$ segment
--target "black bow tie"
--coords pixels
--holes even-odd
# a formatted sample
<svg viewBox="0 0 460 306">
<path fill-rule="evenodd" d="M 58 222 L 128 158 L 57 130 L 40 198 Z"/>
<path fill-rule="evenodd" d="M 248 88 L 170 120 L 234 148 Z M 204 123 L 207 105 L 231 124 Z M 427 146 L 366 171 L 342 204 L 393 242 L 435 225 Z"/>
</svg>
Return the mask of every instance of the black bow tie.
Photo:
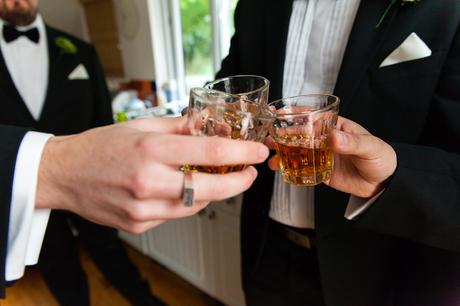
<svg viewBox="0 0 460 306">
<path fill-rule="evenodd" d="M 3 36 L 6 42 L 9 43 L 15 40 L 20 36 L 24 36 L 31 40 L 32 42 L 37 43 L 39 42 L 39 32 L 37 28 L 33 28 L 26 31 L 20 31 L 11 26 L 7 25 L 3 25 Z"/>
</svg>

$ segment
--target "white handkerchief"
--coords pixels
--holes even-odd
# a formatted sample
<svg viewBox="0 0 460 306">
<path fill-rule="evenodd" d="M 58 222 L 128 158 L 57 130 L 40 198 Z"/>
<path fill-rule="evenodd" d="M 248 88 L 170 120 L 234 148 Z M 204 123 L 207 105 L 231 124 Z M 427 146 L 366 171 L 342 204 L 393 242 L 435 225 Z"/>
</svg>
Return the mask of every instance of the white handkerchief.
<svg viewBox="0 0 460 306">
<path fill-rule="evenodd" d="M 419 59 L 431 56 L 432 52 L 430 48 L 426 44 L 417 34 L 413 32 L 409 35 L 401 45 L 396 49 L 383 61 L 379 67 L 383 67 L 400 63 L 413 60 Z"/>
<path fill-rule="evenodd" d="M 69 75 L 68 78 L 69 80 L 88 79 L 89 79 L 89 75 L 86 69 L 83 64 L 79 64 Z"/>
</svg>

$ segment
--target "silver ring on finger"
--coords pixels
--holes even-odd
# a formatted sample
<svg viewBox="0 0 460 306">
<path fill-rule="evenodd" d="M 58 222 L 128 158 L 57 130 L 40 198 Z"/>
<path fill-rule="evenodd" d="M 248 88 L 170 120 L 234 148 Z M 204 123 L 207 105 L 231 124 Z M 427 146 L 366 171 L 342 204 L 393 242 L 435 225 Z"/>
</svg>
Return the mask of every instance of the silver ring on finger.
<svg viewBox="0 0 460 306">
<path fill-rule="evenodd" d="M 192 207 L 194 203 L 194 195 L 193 180 L 192 173 L 189 171 L 184 169 L 184 174 L 183 189 L 182 200 L 185 207 Z"/>
</svg>

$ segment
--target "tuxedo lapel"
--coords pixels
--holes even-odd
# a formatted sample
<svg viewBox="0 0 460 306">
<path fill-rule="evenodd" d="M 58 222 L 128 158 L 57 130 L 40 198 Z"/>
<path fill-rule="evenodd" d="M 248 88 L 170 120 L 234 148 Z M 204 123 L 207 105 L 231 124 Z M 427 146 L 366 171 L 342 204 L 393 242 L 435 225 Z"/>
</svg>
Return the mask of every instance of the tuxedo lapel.
<svg viewBox="0 0 460 306">
<path fill-rule="evenodd" d="M 349 103 L 351 103 L 354 94 L 366 71 L 375 59 L 376 53 L 387 35 L 390 26 L 400 7 L 399 3 L 394 4 L 378 28 L 376 26 L 387 8 L 390 2 L 389 0 L 362 0 L 350 35 L 334 92 L 341 98 L 341 114 L 346 116 Z"/>
<path fill-rule="evenodd" d="M 265 47 L 267 59 L 266 60 L 266 77 L 271 81 L 270 96 L 272 100 L 281 98 L 282 94 L 282 89 L 285 57 L 286 53 L 286 45 L 289 27 L 289 22 L 293 4 L 293 0 L 284 0 L 282 1 L 276 0 L 267 1 L 265 20 L 266 27 L 264 35 L 266 35 L 265 41 L 266 43 Z M 275 17 L 272 12 L 277 12 Z"/>
<path fill-rule="evenodd" d="M 364 75 L 375 59 L 378 50 L 386 36 L 389 28 L 400 7 L 399 3 L 394 5 L 378 28 L 376 26 L 388 5 L 390 1 L 378 0 L 362 0 L 349 39 L 336 86 L 334 93 L 341 98 L 340 114 L 345 117 L 349 116 L 350 105 L 360 101 L 354 101 L 353 97 Z M 328 187 L 321 185 L 315 188 L 315 222 L 320 235 L 325 235 L 342 230 L 344 229 L 340 227 L 346 226 L 344 215 L 348 197 L 348 195 L 335 191 Z"/>
<path fill-rule="evenodd" d="M 56 38 L 56 34 L 54 30 L 46 26 L 47 38 L 48 43 L 49 61 L 49 68 L 48 85 L 44 104 L 40 118 L 40 121 L 45 120 L 47 116 L 55 106 L 54 104 L 58 103 L 59 99 L 53 99 L 53 93 L 56 89 L 58 85 L 59 81 L 59 65 L 62 60 L 63 53 L 61 55 L 60 51 L 54 42 Z"/>
<path fill-rule="evenodd" d="M 25 103 L 19 92 L 16 87 L 12 78 L 9 71 L 3 56 L 3 53 L 0 49 L 0 75 L 1 81 L 0 88 L 6 96 L 2 98 L 0 103 L 2 106 L 3 111 L 10 112 L 19 113 L 19 116 L 25 120 L 21 124 L 31 126 L 36 122 Z"/>
<path fill-rule="evenodd" d="M 43 108 L 39 121 L 46 121 L 49 116 L 52 116 L 54 110 L 58 108 L 63 99 L 55 96 L 55 92 L 59 87 L 61 82 L 67 79 L 69 73 L 77 66 L 79 62 L 73 54 L 65 54 L 56 44 L 56 38 L 59 36 L 57 32 L 50 27 L 46 26 L 48 44 L 49 60 L 49 71 L 48 84 L 45 102 Z"/>
</svg>

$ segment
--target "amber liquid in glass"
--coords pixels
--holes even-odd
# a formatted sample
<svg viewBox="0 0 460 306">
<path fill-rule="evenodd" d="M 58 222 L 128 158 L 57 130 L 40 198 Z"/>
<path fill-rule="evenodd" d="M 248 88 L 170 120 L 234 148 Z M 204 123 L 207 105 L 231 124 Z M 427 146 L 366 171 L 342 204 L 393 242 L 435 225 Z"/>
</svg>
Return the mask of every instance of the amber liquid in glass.
<svg viewBox="0 0 460 306">
<path fill-rule="evenodd" d="M 234 139 L 240 139 L 244 140 L 248 136 L 241 132 L 243 128 L 243 123 L 242 117 L 238 116 L 235 112 L 224 111 L 224 123 L 214 124 L 212 129 L 208 129 L 214 132 L 212 136 L 216 136 Z M 238 164 L 236 165 L 205 166 L 201 165 L 184 165 L 183 169 L 190 172 L 200 172 L 214 174 L 222 174 L 234 172 L 241 171 L 247 167 L 243 164 Z M 209 123 L 212 120 L 208 120 Z M 203 125 L 206 126 L 205 122 Z"/>
<path fill-rule="evenodd" d="M 333 168 L 333 153 L 328 147 L 325 139 L 305 139 L 299 136 L 291 136 L 281 139 L 277 139 L 275 143 L 276 151 L 280 158 L 281 168 L 284 180 L 290 184 L 301 186 L 311 186 L 316 185 L 330 178 Z"/>
<path fill-rule="evenodd" d="M 191 172 L 199 172 L 213 174 L 222 174 L 240 171 L 244 169 L 246 165 L 232 165 L 212 166 L 208 166 L 188 165 L 184 165 L 184 170 Z"/>
</svg>

